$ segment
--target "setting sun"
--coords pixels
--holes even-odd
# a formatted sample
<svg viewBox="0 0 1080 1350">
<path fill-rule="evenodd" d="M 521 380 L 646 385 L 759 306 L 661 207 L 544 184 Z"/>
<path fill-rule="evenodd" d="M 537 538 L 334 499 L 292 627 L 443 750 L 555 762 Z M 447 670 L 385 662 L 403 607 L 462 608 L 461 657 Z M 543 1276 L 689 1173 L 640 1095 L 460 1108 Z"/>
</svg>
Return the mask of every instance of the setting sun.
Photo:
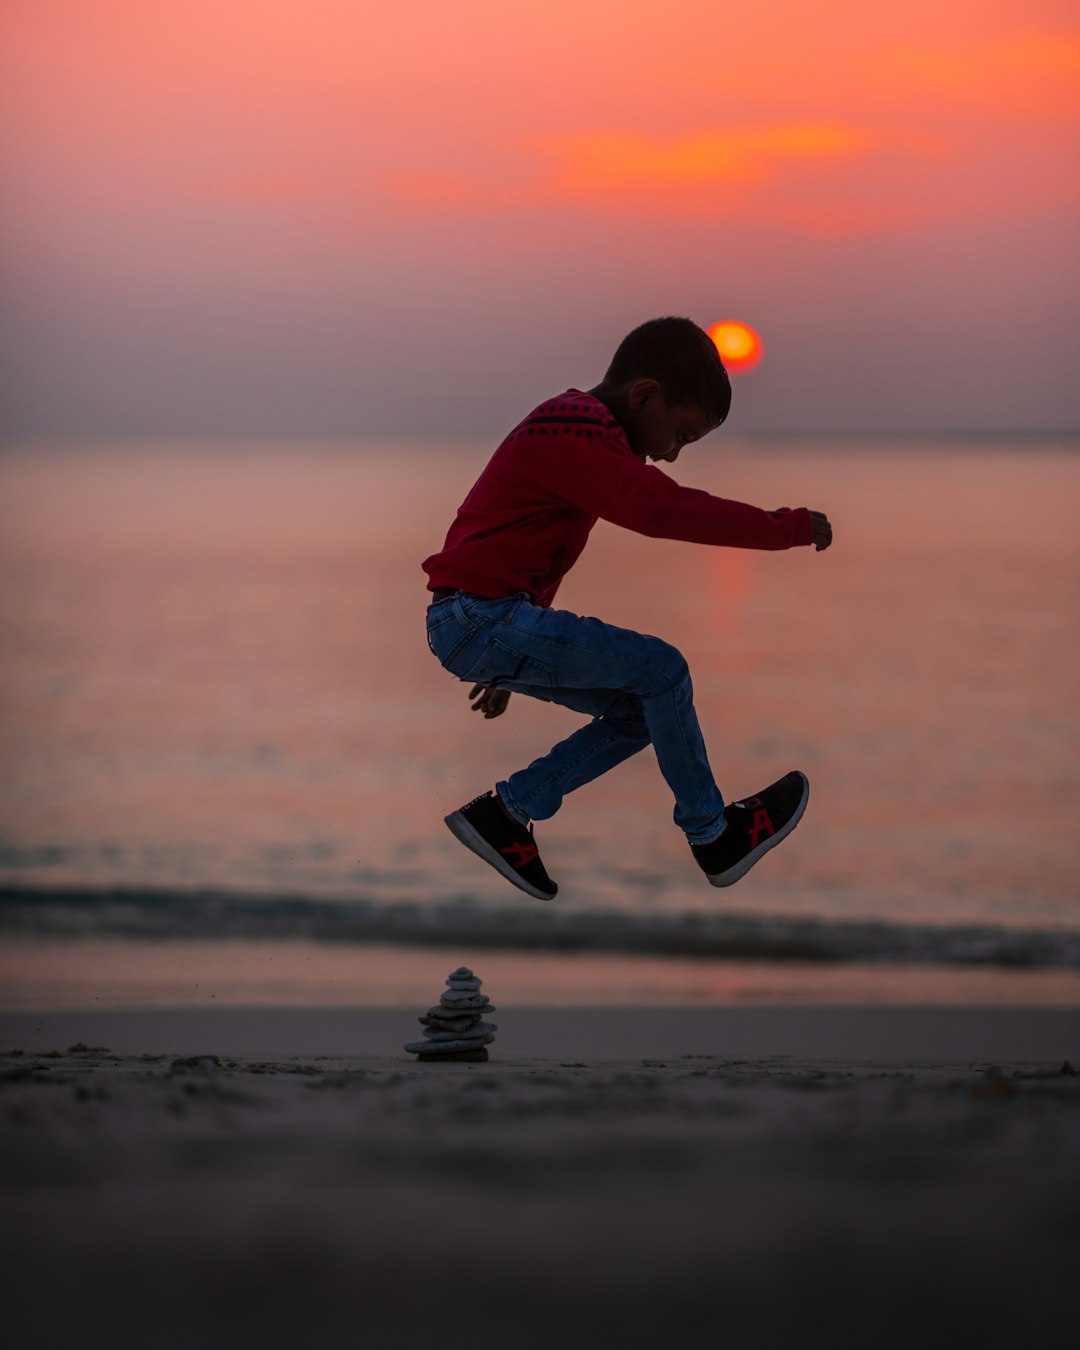
<svg viewBox="0 0 1080 1350">
<path fill-rule="evenodd" d="M 707 331 L 717 348 L 728 371 L 739 371 L 748 369 L 758 362 L 763 352 L 763 345 L 760 337 L 754 329 L 740 321 L 724 320 L 711 325 Z"/>
</svg>

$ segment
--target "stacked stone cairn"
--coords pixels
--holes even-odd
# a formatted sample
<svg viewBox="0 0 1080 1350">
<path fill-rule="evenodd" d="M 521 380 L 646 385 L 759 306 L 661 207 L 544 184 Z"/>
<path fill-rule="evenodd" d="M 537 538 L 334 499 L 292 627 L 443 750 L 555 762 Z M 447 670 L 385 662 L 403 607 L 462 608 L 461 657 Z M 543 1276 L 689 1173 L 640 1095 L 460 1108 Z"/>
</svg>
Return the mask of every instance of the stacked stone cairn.
<svg viewBox="0 0 1080 1350">
<path fill-rule="evenodd" d="M 409 1043 L 404 1047 L 407 1052 L 417 1055 L 419 1061 L 449 1061 L 484 1062 L 488 1060 L 487 1044 L 493 1041 L 497 1025 L 482 1019 L 495 1010 L 488 997 L 480 992 L 482 981 L 463 965 L 450 974 L 446 980 L 447 989 L 442 993 L 438 1004 L 418 1019 L 425 1028 L 423 1041 Z"/>
</svg>

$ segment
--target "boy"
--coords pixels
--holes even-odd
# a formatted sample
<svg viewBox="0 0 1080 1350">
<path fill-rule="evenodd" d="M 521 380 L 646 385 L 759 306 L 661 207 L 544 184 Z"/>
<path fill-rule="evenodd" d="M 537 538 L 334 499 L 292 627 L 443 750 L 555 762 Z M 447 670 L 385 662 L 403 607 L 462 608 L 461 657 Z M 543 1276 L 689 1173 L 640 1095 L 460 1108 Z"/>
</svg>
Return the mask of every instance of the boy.
<svg viewBox="0 0 1080 1350">
<path fill-rule="evenodd" d="M 553 817 L 566 795 L 651 744 L 675 800 L 674 818 L 711 885 L 730 886 L 796 827 L 810 791 L 806 776 L 795 770 L 753 797 L 726 805 L 714 782 L 694 707 L 689 671 L 682 655 L 665 641 L 550 607 L 561 580 L 580 554 L 598 517 L 653 537 L 749 548 L 829 547 L 833 533 L 825 514 L 803 508 L 769 512 L 681 486 L 647 461 L 673 462 L 686 444 L 699 440 L 726 419 L 731 399 L 729 379 L 711 338 L 689 319 L 670 317 L 648 321 L 623 339 L 601 384 L 586 393 L 573 388 L 535 409 L 500 445 L 460 508 L 441 552 L 423 561 L 432 597 L 427 613 L 428 645 L 445 669 L 469 685 L 472 708 L 490 718 L 503 714 L 512 690 L 563 705 L 592 719 L 542 757 L 445 818 L 455 837 L 520 889 L 541 900 L 558 894 L 538 852 L 530 821 Z"/>
</svg>

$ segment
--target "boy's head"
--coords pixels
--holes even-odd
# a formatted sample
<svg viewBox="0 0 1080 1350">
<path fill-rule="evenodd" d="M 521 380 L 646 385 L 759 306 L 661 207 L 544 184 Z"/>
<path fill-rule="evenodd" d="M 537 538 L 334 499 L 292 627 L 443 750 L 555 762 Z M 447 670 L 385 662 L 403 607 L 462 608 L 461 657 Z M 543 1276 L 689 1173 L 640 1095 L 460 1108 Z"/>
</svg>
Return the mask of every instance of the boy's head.
<svg viewBox="0 0 1080 1350">
<path fill-rule="evenodd" d="M 667 317 L 650 320 L 636 328 L 619 344 L 600 389 L 626 432 L 632 448 L 641 458 L 674 460 L 685 443 L 699 439 L 724 421 L 731 406 L 731 385 L 715 345 L 703 329 L 688 318 Z"/>
</svg>

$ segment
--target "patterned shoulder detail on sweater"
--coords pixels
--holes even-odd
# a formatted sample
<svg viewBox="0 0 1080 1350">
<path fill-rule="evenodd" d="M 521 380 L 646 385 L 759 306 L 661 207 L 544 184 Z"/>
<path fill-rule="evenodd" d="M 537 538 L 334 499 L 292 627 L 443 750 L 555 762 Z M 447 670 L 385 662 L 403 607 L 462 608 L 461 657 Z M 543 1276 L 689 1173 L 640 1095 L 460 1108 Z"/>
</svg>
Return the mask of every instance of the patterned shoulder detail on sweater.
<svg viewBox="0 0 1080 1350">
<path fill-rule="evenodd" d="M 551 400 L 534 410 L 510 435 L 510 439 L 522 436 L 557 436 L 571 433 L 588 437 L 600 437 L 618 425 L 606 409 L 601 410 L 592 399 L 565 398 Z"/>
</svg>

